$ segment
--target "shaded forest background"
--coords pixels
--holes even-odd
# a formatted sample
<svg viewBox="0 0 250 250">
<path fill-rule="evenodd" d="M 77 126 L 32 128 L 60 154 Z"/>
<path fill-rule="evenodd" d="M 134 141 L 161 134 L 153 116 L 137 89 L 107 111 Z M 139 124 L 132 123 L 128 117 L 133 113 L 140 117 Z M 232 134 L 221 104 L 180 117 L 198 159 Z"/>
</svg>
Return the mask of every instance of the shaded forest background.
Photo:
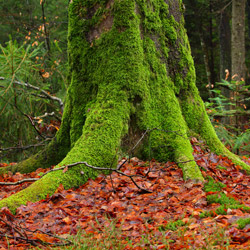
<svg viewBox="0 0 250 250">
<path fill-rule="evenodd" d="M 39 0 L 16 1 L 10 0 L 1 3 L 0 16 L 0 28 L 1 32 L 0 41 L 0 123 L 1 130 L 0 139 L 0 162 L 12 162 L 19 161 L 35 152 L 53 138 L 60 125 L 67 88 L 67 9 L 68 1 L 64 0 L 52 1 Z M 231 73 L 231 50 L 232 14 L 232 1 L 226 0 L 184 0 L 186 27 L 188 34 L 197 73 L 197 86 L 203 99 L 206 103 L 208 112 L 220 139 L 237 154 L 250 155 L 250 125 L 249 121 L 250 97 L 249 91 L 250 73 L 250 0 L 246 1 L 244 13 L 245 24 L 242 28 L 245 34 L 244 41 L 245 53 L 243 61 L 245 75 L 237 80 Z"/>
</svg>

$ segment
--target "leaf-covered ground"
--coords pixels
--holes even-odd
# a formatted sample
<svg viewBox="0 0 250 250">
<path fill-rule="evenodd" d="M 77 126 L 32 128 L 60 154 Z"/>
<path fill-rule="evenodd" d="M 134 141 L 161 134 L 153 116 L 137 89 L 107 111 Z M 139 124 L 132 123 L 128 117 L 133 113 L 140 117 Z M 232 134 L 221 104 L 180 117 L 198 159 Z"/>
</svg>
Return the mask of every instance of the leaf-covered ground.
<svg viewBox="0 0 250 250">
<path fill-rule="evenodd" d="M 138 189 L 130 179 L 125 176 L 120 176 L 116 173 L 107 176 L 101 175 L 95 180 L 91 180 L 76 190 L 65 190 L 60 186 L 56 193 L 47 199 L 34 203 L 30 203 L 17 209 L 16 215 L 12 215 L 7 208 L 2 208 L 0 212 L 0 249 L 28 249 L 35 245 L 39 246 L 39 249 L 49 249 L 53 246 L 44 246 L 40 242 L 54 244 L 68 243 L 65 239 L 72 240 L 72 235 L 81 234 L 80 239 L 90 239 L 91 244 L 105 245 L 106 249 L 250 249 L 250 176 L 243 172 L 228 159 L 203 150 L 194 140 L 193 142 L 195 160 L 200 167 L 206 180 L 206 184 L 183 181 L 182 172 L 174 163 L 159 163 L 155 161 L 146 162 L 133 158 L 123 166 L 121 170 L 128 175 L 135 174 L 144 175 L 148 173 L 145 178 L 139 177 L 133 178 L 138 185 L 152 192 L 147 194 Z M 47 171 L 40 169 L 28 175 L 17 174 L 13 175 L 6 175 L 0 178 L 1 182 L 15 182 L 25 178 L 38 177 L 40 172 Z M 0 186 L 0 199 L 6 197 L 30 185 L 30 183 L 24 183 L 14 186 Z M 250 159 L 244 158 L 249 165 Z"/>
</svg>

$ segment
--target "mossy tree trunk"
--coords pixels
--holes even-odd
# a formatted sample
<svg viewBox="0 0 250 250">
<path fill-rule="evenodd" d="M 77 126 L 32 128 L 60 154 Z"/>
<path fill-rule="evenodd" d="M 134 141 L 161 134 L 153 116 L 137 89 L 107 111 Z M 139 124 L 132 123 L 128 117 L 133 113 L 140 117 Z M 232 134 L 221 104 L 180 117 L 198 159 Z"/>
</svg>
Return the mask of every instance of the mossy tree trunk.
<svg viewBox="0 0 250 250">
<path fill-rule="evenodd" d="M 91 0 L 87 1 L 79 0 L 72 0 L 69 5 L 69 28 L 68 41 L 70 80 L 65 110 L 61 127 L 54 141 L 43 152 L 20 164 L 22 171 L 31 170 L 31 165 L 37 167 L 46 167 L 50 164 L 56 164 L 60 166 L 81 161 L 85 161 L 92 165 L 100 167 L 109 167 L 117 164 L 118 155 L 132 146 L 147 129 L 154 129 L 142 143 L 134 155 L 144 158 L 153 157 L 160 161 L 172 160 L 178 162 L 183 171 L 184 179 L 203 179 L 201 173 L 192 156 L 192 148 L 188 138 L 191 130 L 202 137 L 213 151 L 227 156 L 245 168 L 249 167 L 228 151 L 218 139 L 210 122 L 195 84 L 195 71 L 188 40 L 184 26 L 182 0 Z M 64 174 L 61 170 L 49 173 L 26 189 L 0 202 L 0 207 L 7 206 L 13 210 L 28 201 L 34 201 L 44 198 L 48 194 L 52 194 L 61 183 L 66 189 L 84 183 L 89 178 L 95 178 L 98 172 L 83 165 L 70 168 Z M 17 164 L 15 171 L 19 170 Z"/>
</svg>

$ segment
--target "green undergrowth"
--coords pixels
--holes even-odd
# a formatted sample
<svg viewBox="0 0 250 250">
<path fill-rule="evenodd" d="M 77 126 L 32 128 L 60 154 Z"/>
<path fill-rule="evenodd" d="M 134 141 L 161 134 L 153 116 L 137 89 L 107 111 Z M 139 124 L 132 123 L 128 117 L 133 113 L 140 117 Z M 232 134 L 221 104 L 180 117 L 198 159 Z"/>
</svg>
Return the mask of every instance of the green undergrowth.
<svg viewBox="0 0 250 250">
<path fill-rule="evenodd" d="M 250 207 L 244 205 L 239 203 L 239 201 L 227 196 L 224 192 L 220 192 L 217 194 L 207 195 L 207 200 L 208 204 L 217 203 L 221 205 L 214 210 L 206 211 L 205 211 L 200 214 L 200 218 L 211 217 L 218 215 L 227 215 L 228 209 L 239 209 L 244 212 L 250 212 Z M 208 177 L 208 181 L 209 182 L 204 185 L 204 191 L 209 192 L 213 192 L 220 191 L 223 187 L 227 186 L 224 184 L 219 182 L 215 182 L 212 178 L 213 177 Z"/>
<path fill-rule="evenodd" d="M 243 229 L 246 225 L 250 224 L 250 217 L 248 218 L 242 218 L 237 221 L 238 227 L 239 229 Z"/>
<path fill-rule="evenodd" d="M 207 179 L 207 183 L 204 184 L 204 191 L 207 192 L 214 192 L 219 191 L 223 188 L 227 186 L 226 185 L 220 182 L 215 181 L 211 176 L 208 176 Z"/>
<path fill-rule="evenodd" d="M 233 205 L 223 205 L 219 206 L 216 210 L 205 211 L 200 214 L 200 218 L 212 217 L 218 215 L 227 215 L 228 208 L 229 209 L 239 209 L 244 212 L 250 212 L 250 207 L 244 206 L 246 205 L 239 204 L 235 204 Z"/>
<path fill-rule="evenodd" d="M 233 198 L 229 197 L 223 192 L 221 191 L 226 185 L 220 182 L 215 181 L 211 176 L 207 176 L 207 183 L 204 184 L 204 191 L 207 192 L 220 192 L 216 194 L 207 195 L 207 200 L 208 204 L 217 203 L 221 205 L 214 210 L 207 211 L 201 212 L 199 216 L 200 218 L 213 217 L 219 215 L 227 215 L 229 209 L 230 210 L 235 209 L 239 209 L 243 212 L 250 212 L 250 207 L 246 206 Z M 239 229 L 243 229 L 247 224 L 250 224 L 250 218 L 242 218 L 237 221 L 238 227 Z M 216 168 L 224 169 L 223 167 L 219 166 Z"/>
<path fill-rule="evenodd" d="M 219 165 L 215 168 L 222 170 L 227 170 L 227 168 Z"/>
<path fill-rule="evenodd" d="M 177 221 L 170 222 L 166 225 L 162 225 L 159 227 L 159 231 L 165 231 L 170 230 L 175 231 L 180 227 L 184 226 L 186 223 L 181 220 L 177 220 Z"/>
<path fill-rule="evenodd" d="M 168 238 L 167 240 L 163 233 L 157 236 L 151 233 L 147 230 L 141 233 L 141 239 L 137 243 L 133 242 L 133 236 L 131 239 L 129 236 L 125 237 L 123 236 L 122 225 L 118 226 L 116 220 L 112 220 L 107 218 L 104 224 L 108 225 L 102 228 L 102 223 L 98 224 L 99 226 L 96 227 L 92 225 L 93 231 L 90 233 L 83 230 L 78 230 L 77 235 L 65 235 L 65 237 L 73 243 L 70 245 L 57 247 L 45 248 L 53 250 L 52 249 L 56 250 L 63 249 L 73 250 L 78 249 L 84 250 L 109 249 L 125 250 L 126 249 L 142 249 L 152 249 L 148 247 L 150 246 L 154 247 L 155 250 L 160 243 L 166 247 L 163 249 L 171 249 L 169 244 L 174 241 Z M 37 246 L 36 250 L 41 250 L 44 248 L 38 248 Z M 96 237 L 97 235 L 101 235 L 101 237 Z"/>
<path fill-rule="evenodd" d="M 222 205 L 237 205 L 241 203 L 233 198 L 228 197 L 224 192 L 221 192 L 217 194 L 208 195 L 207 198 L 208 204 L 217 203 L 221 204 Z"/>
<path fill-rule="evenodd" d="M 206 244 L 206 250 L 215 249 L 226 249 L 230 244 L 230 238 L 227 236 L 224 228 L 220 228 L 218 225 L 214 225 L 214 233 L 210 234 L 205 231 L 201 231 L 200 233 L 204 238 L 205 242 L 201 243 L 201 248 L 196 248 L 198 247 L 193 245 L 197 242 L 194 234 L 189 237 L 184 237 L 189 225 L 180 220 L 170 222 L 161 229 L 161 234 L 157 234 L 153 231 L 147 230 L 141 233 L 141 239 L 135 243 L 133 237 L 128 236 L 124 237 L 122 229 L 122 225 L 118 226 L 115 220 L 111 220 L 107 219 L 105 228 L 93 228 L 93 232 L 89 233 L 82 230 L 78 231 L 77 235 L 63 235 L 68 239 L 72 241 L 72 244 L 67 246 L 53 247 L 48 247 L 45 249 L 61 249 L 68 250 L 79 249 L 83 250 L 110 249 L 118 249 L 122 250 L 129 249 L 175 249 L 175 244 L 176 240 L 170 239 L 166 239 L 165 231 L 170 230 L 175 231 L 175 235 L 183 242 L 182 249 L 204 249 L 204 243 Z M 45 248 L 36 247 L 31 249 L 41 250 Z"/>
</svg>

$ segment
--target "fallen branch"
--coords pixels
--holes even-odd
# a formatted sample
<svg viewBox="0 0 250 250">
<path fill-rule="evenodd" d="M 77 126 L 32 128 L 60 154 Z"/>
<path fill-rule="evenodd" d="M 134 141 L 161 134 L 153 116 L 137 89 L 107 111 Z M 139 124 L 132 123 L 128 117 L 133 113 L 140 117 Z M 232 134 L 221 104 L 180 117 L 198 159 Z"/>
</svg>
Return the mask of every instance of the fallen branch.
<svg viewBox="0 0 250 250">
<path fill-rule="evenodd" d="M 128 175 L 120 171 L 121 167 L 129 160 L 127 158 L 126 160 L 121 163 L 123 164 L 118 165 L 116 169 L 111 168 L 97 167 L 91 165 L 84 161 L 82 161 L 74 163 L 60 167 L 52 169 L 48 171 L 41 176 L 42 177 L 49 173 L 53 171 L 64 170 L 64 169 L 73 167 L 79 165 L 83 164 L 84 165 L 95 170 L 104 171 L 108 171 L 115 172 L 121 175 L 128 177 L 133 182 L 135 186 L 143 192 L 148 193 L 152 193 L 152 191 L 145 189 L 137 184 L 133 178 L 136 177 L 146 178 L 151 171 L 151 167 L 150 167 L 145 175 Z M 29 179 L 24 179 L 20 181 L 16 182 L 0 182 L 0 185 L 16 185 L 20 184 L 24 182 L 29 182 L 37 180 L 41 178 L 27 178 Z M 147 129 L 140 138 L 135 145 L 129 152 L 132 152 L 139 144 L 148 132 L 151 132 L 155 130 L 160 130 L 156 128 L 152 128 L 154 129 Z M 171 131 L 161 130 L 159 131 L 168 132 L 173 132 L 180 136 L 184 136 L 179 134 L 176 132 L 178 131 Z M 195 160 L 187 160 L 189 161 L 179 162 L 180 163 L 186 163 Z M 179 163 L 174 163 L 177 164 Z"/>
<path fill-rule="evenodd" d="M 43 146 L 45 145 L 44 142 L 52 140 L 50 139 L 52 138 L 48 138 L 46 139 L 40 143 L 31 145 L 17 147 L 1 148 L 0 147 L 0 152 L 15 150 L 25 150 L 35 147 Z"/>
<path fill-rule="evenodd" d="M 64 106 L 64 105 L 61 99 L 57 97 L 53 96 L 49 94 L 44 90 L 43 90 L 36 86 L 32 85 L 29 83 L 25 83 L 18 81 L 14 81 L 13 83 L 18 85 L 27 87 L 28 88 L 33 89 L 42 93 L 44 95 L 40 95 L 41 98 L 45 98 L 50 99 L 59 103 L 60 109 L 63 114 Z M 0 80 L 6 80 L 6 78 L 2 77 L 0 77 Z"/>
<path fill-rule="evenodd" d="M 6 237 L 12 239 L 26 241 L 26 242 L 35 246 L 39 246 L 39 244 L 45 245 L 56 246 L 61 246 L 70 245 L 74 243 L 68 239 L 63 238 L 59 236 L 48 233 L 38 229 L 34 230 L 30 230 L 26 228 L 23 228 L 19 223 L 19 226 L 10 221 L 11 222 L 8 222 L 5 220 L 1 218 L 0 217 L 0 221 L 6 224 L 11 230 L 16 232 L 19 236 L 13 234 L 13 236 L 7 235 L 6 233 L 4 234 L 0 234 L 0 237 L 6 238 Z M 34 239 L 33 234 L 35 233 L 38 232 L 39 232 L 45 235 L 58 239 L 62 241 L 66 241 L 66 243 L 56 243 L 46 242 L 39 239 Z M 33 233 L 31 234 L 33 235 L 28 236 L 27 232 Z"/>
<path fill-rule="evenodd" d="M 96 167 L 91 165 L 86 162 L 82 161 L 84 162 L 78 162 L 60 167 L 52 169 L 43 174 L 40 178 L 29 178 L 25 179 L 15 182 L 0 182 L 0 185 L 17 185 L 26 182 L 31 182 L 39 180 L 42 177 L 46 175 L 51 172 L 60 170 L 64 170 L 66 168 L 70 168 L 79 165 L 83 164 L 90 168 L 97 170 L 104 171 L 108 171 L 115 172 L 119 174 L 127 177 L 130 178 L 137 188 L 144 192 L 148 193 L 152 193 L 152 191 L 150 191 L 141 187 L 135 182 L 133 178 L 136 177 L 141 177 L 145 178 L 145 176 L 139 175 L 128 175 L 117 169 L 108 168 Z"/>
<path fill-rule="evenodd" d="M 18 185 L 25 182 L 31 182 L 39 180 L 41 178 L 29 178 L 21 180 L 20 180 L 16 182 L 0 182 L 0 185 Z"/>
<path fill-rule="evenodd" d="M 40 137 L 44 139 L 45 140 L 46 139 L 40 132 L 35 125 L 31 117 L 32 116 L 30 116 L 26 114 L 24 114 L 29 120 L 36 131 Z"/>
<path fill-rule="evenodd" d="M 56 112 L 47 113 L 47 112 L 43 115 L 32 118 L 35 119 L 37 119 L 35 120 L 47 117 L 54 117 L 59 121 L 61 122 L 61 118 L 58 117 L 55 113 Z"/>
</svg>

